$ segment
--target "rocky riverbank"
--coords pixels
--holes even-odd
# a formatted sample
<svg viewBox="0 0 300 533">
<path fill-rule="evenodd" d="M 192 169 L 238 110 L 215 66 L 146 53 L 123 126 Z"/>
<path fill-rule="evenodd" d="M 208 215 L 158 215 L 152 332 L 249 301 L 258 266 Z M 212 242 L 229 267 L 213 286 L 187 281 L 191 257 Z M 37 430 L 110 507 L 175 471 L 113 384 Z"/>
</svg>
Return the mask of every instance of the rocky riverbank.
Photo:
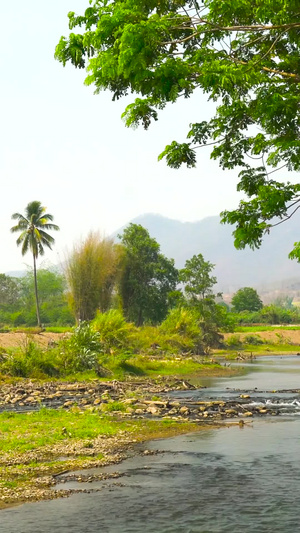
<svg viewBox="0 0 300 533">
<path fill-rule="evenodd" d="M 194 390 L 194 386 L 186 380 L 170 378 L 162 378 L 160 382 L 148 380 L 133 380 L 125 382 L 115 381 L 102 382 L 98 381 L 85 383 L 48 382 L 44 383 L 25 381 L 13 385 L 9 384 L 3 384 L 0 389 L 0 411 L 28 412 L 46 408 L 68 410 L 74 408 L 96 412 L 113 412 L 121 417 L 147 417 L 179 419 L 187 419 L 200 422 L 204 419 L 221 419 L 239 417 L 249 417 L 257 415 L 276 415 L 280 412 L 273 406 L 269 408 L 256 405 L 253 399 L 259 391 L 252 391 L 252 394 L 240 394 L 237 398 L 226 400 L 212 400 L 198 401 L 188 398 L 184 398 L 173 400 L 170 395 L 173 391 Z M 299 389 L 290 392 L 299 393 Z"/>
<path fill-rule="evenodd" d="M 28 442 L 28 450 L 15 447 L 15 451 L 8 449 L 0 452 L 0 507 L 21 502 L 69 496 L 74 490 L 56 490 L 55 485 L 65 479 L 71 479 L 75 470 L 117 463 L 124 459 L 137 442 L 144 440 L 200 430 L 227 424 L 238 424 L 242 426 L 254 417 L 280 415 L 280 409 L 276 402 L 276 391 L 268 392 L 272 402 L 262 404 L 259 400 L 260 391 L 234 391 L 233 398 L 223 399 L 199 398 L 194 386 L 187 380 L 163 377 L 159 382 L 148 380 L 119 381 L 78 383 L 21 381 L 14 384 L 3 383 L 0 388 L 0 410 L 6 418 L 0 432 L 0 440 L 5 444 L 6 432 L 14 433 L 16 440 Z M 31 432 L 37 431 L 42 437 L 50 429 L 58 432 L 52 444 L 38 443 L 31 446 Z M 86 422 L 87 433 L 78 432 L 76 426 L 81 421 Z M 26 418 L 22 434 L 19 420 L 22 416 Z M 87 476 L 81 475 L 81 481 L 94 481 Z M 299 395 L 300 390 L 288 391 Z M 110 476 L 119 477 L 117 471 Z M 182 390 L 188 391 L 187 395 L 181 394 Z M 102 479 L 101 471 L 96 479 Z M 7 420 L 13 422 L 8 428 Z M 54 413 L 56 418 L 49 419 Z M 41 412 L 44 417 L 38 418 Z M 93 429 L 88 425 L 93 423 Z M 110 424 L 109 430 L 105 425 Z"/>
</svg>

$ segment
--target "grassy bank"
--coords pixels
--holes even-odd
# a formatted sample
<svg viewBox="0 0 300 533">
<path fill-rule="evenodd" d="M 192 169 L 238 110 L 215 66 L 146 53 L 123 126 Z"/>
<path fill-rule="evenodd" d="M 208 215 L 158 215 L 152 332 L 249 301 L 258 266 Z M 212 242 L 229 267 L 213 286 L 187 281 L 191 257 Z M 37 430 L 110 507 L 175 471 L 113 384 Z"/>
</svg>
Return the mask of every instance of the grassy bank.
<svg viewBox="0 0 300 533">
<path fill-rule="evenodd" d="M 126 450 L 136 442 L 154 438 L 165 437 L 198 430 L 200 425 L 186 421 L 133 419 L 128 420 L 120 419 L 116 413 L 85 412 L 75 408 L 70 411 L 43 410 L 26 414 L 4 413 L 0 414 L 1 434 L 0 480 L 0 509 L 6 506 L 24 501 L 35 501 L 41 499 L 49 499 L 69 495 L 66 491 L 55 491 L 55 484 L 60 472 L 117 463 L 125 457 Z"/>
<path fill-rule="evenodd" d="M 221 355 L 229 356 L 232 358 L 240 355 L 240 353 L 257 355 L 266 354 L 278 355 L 283 354 L 296 354 L 300 352 L 300 328 L 295 326 L 247 326 L 236 328 L 234 334 L 225 334 L 224 345 L 222 349 L 215 352 Z"/>
<path fill-rule="evenodd" d="M 236 359 L 241 357 L 250 358 L 252 356 L 259 357 L 257 356 L 272 355 L 276 356 L 285 355 L 296 355 L 300 353 L 300 345 L 282 344 L 278 345 L 270 344 L 266 344 L 262 345 L 244 345 L 234 348 L 229 348 L 219 349 L 214 351 L 216 357 L 224 357 L 227 359 Z"/>
<path fill-rule="evenodd" d="M 291 326 L 283 325 L 258 325 L 254 326 L 236 326 L 235 331 L 236 332 L 252 333 L 272 331 L 276 330 L 287 331 L 298 331 L 300 330 L 300 326 L 298 325 Z"/>
</svg>

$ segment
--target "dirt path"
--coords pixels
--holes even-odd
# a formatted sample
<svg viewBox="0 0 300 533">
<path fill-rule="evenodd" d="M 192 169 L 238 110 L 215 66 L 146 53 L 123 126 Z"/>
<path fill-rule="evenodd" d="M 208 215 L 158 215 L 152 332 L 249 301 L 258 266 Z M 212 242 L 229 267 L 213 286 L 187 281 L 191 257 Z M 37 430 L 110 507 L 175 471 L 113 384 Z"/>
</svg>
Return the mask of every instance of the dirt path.
<svg viewBox="0 0 300 533">
<path fill-rule="evenodd" d="M 19 332 L 10 332 L 6 333 L 0 333 L 0 347 L 7 348 L 25 348 L 27 343 L 31 340 L 43 347 L 47 347 L 53 343 L 58 341 L 66 335 L 65 333 L 58 333 L 44 332 L 37 334 L 31 334 Z"/>
</svg>

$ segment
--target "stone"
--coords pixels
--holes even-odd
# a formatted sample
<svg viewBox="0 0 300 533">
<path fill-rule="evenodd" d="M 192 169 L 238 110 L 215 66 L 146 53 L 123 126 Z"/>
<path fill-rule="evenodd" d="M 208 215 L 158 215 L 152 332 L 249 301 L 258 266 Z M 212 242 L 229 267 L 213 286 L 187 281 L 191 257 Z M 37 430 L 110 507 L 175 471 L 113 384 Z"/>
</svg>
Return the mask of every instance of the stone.
<svg viewBox="0 0 300 533">
<path fill-rule="evenodd" d="M 101 404 L 101 399 L 100 398 L 96 398 L 93 403 L 95 404 L 93 405 L 97 405 Z"/>
<path fill-rule="evenodd" d="M 188 407 L 184 406 L 179 409 L 179 413 L 183 415 L 187 415 L 189 414 L 189 410 Z"/>
<path fill-rule="evenodd" d="M 63 407 L 69 407 L 73 405 L 75 403 L 72 401 L 66 401 L 63 405 Z"/>
<path fill-rule="evenodd" d="M 157 415 L 160 414 L 160 409 L 156 408 L 158 407 L 152 406 L 150 406 L 147 408 L 147 412 L 153 415 Z"/>
</svg>

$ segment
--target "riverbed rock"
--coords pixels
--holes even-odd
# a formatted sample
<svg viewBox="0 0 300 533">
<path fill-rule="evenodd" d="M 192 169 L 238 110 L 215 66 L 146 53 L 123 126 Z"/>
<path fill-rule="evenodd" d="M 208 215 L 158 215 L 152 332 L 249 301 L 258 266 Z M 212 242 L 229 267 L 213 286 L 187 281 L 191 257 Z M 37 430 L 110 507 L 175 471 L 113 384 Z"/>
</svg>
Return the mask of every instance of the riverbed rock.
<svg viewBox="0 0 300 533">
<path fill-rule="evenodd" d="M 103 401 L 99 398 L 96 398 L 93 403 L 94 405 L 98 405 L 102 403 L 100 402 Z"/>
<path fill-rule="evenodd" d="M 237 413 L 236 409 L 231 408 L 229 409 L 225 409 L 225 414 L 230 415 L 237 415 Z"/>
<path fill-rule="evenodd" d="M 153 415 L 158 415 L 162 412 L 161 411 L 158 407 L 150 405 L 147 409 L 147 412 Z"/>
<path fill-rule="evenodd" d="M 143 409 L 139 408 L 137 408 L 136 410 L 135 408 L 135 412 L 134 410 L 135 414 L 141 415 L 144 414 L 145 411 Z"/>
<path fill-rule="evenodd" d="M 180 408 L 179 411 L 180 414 L 186 416 L 188 416 L 189 412 L 190 412 L 188 407 L 184 406 Z"/>
</svg>

